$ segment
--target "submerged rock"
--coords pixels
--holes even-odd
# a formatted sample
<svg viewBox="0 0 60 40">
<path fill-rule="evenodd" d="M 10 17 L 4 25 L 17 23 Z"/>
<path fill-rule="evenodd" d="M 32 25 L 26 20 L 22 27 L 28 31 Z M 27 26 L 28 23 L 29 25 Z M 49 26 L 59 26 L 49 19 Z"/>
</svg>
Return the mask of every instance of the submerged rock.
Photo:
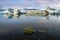
<svg viewBox="0 0 60 40">
<path fill-rule="evenodd" d="M 24 34 L 28 35 L 32 35 L 34 33 L 34 29 L 32 28 L 25 28 L 24 30 Z"/>
</svg>

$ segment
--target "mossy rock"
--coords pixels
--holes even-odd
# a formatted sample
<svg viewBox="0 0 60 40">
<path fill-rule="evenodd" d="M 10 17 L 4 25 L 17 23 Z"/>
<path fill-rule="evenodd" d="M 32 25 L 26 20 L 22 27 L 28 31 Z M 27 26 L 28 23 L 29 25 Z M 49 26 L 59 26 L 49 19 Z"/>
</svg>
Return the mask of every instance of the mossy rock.
<svg viewBox="0 0 60 40">
<path fill-rule="evenodd" d="M 35 34 L 34 33 L 34 29 L 32 28 L 25 28 L 24 30 L 24 34 L 29 35 Z"/>
</svg>

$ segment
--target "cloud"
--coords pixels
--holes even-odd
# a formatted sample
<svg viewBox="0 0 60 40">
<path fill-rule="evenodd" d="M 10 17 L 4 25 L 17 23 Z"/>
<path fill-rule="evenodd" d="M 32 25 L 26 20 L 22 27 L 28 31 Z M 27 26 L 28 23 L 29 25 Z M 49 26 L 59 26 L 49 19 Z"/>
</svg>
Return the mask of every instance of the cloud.
<svg viewBox="0 0 60 40">
<path fill-rule="evenodd" d="M 29 0 L 24 0 L 25 2 L 29 2 Z"/>
<path fill-rule="evenodd" d="M 38 7 L 45 6 L 43 7 L 48 6 L 55 7 L 53 6 L 57 7 L 60 7 L 59 4 L 60 6 L 60 0 L 0 0 L 0 6 L 5 7 Z"/>
<path fill-rule="evenodd" d="M 53 4 L 60 3 L 60 0 L 35 0 L 37 4 L 45 4 L 45 5 L 49 4 Z"/>
</svg>

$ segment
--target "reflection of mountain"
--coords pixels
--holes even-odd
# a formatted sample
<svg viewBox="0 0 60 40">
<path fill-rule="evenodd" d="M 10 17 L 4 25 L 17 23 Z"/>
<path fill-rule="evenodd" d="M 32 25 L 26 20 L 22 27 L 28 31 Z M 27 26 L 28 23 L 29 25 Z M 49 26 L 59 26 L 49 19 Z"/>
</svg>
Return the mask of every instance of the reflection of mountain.
<svg viewBox="0 0 60 40">
<path fill-rule="evenodd" d="M 15 9 L 14 10 L 12 9 L 8 9 L 7 11 L 7 8 L 4 12 L 5 15 L 4 16 L 8 18 L 13 18 L 14 17 L 18 18 L 21 14 L 19 10 Z"/>
<path fill-rule="evenodd" d="M 28 10 L 26 13 L 27 16 L 48 16 L 49 14 L 49 12 L 45 10 Z"/>
<path fill-rule="evenodd" d="M 6 9 L 3 13 L 6 15 L 4 16 L 11 17 L 11 18 L 14 17 L 14 18 L 17 17 L 17 19 L 20 15 L 24 14 L 28 16 L 47 16 L 52 15 L 56 15 L 60 14 L 60 10 L 58 10 L 54 8 L 46 7 L 48 8 L 44 10 L 34 9 L 26 9 L 28 8 L 22 9 L 10 9 L 12 8 Z"/>
</svg>

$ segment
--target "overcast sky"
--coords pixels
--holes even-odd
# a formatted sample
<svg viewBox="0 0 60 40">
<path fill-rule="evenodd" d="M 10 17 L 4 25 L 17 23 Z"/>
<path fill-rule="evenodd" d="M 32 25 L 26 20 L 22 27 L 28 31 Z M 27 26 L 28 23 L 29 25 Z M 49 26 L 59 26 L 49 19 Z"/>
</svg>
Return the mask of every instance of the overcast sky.
<svg viewBox="0 0 60 40">
<path fill-rule="evenodd" d="M 59 4 L 60 0 L 0 0 L 0 8 L 20 8 L 29 7 L 40 8 L 44 8 L 48 6 L 58 8 L 60 7 L 60 2 Z"/>
</svg>

